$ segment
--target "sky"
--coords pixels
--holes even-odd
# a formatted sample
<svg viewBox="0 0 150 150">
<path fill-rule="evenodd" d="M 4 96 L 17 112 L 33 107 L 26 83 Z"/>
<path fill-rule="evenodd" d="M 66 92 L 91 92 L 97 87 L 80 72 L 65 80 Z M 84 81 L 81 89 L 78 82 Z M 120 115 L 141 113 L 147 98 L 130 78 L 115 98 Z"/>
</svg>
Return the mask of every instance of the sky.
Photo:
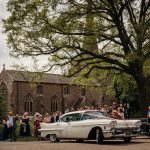
<svg viewBox="0 0 150 150">
<path fill-rule="evenodd" d="M 4 29 L 3 30 L 3 26 L 2 19 L 6 19 L 9 15 L 9 12 L 7 11 L 7 7 L 6 7 L 8 0 L 0 0 L 0 73 L 3 68 L 4 63 L 5 65 L 5 69 L 9 70 L 12 69 L 17 69 L 12 66 L 17 65 L 22 65 L 22 63 L 25 67 L 26 66 L 29 71 L 34 71 L 32 65 L 33 67 L 33 60 L 28 58 L 28 59 L 26 58 L 18 60 L 9 56 L 10 49 L 8 47 L 6 39 L 7 39 L 6 34 L 2 33 Z M 39 60 L 39 65 L 41 66 L 47 63 L 47 59 L 46 59 L 42 57 L 38 58 Z M 52 73 L 60 73 L 60 70 L 53 70 Z"/>
<path fill-rule="evenodd" d="M 14 59 L 10 58 L 9 53 L 9 48 L 7 47 L 6 40 L 6 34 L 5 36 L 2 32 L 3 30 L 3 26 L 2 19 L 6 18 L 9 14 L 6 10 L 6 4 L 8 0 L 0 0 L 0 73 L 3 67 L 3 64 L 7 64 L 6 65 L 10 70 L 11 65 L 13 61 L 13 60 Z"/>
</svg>

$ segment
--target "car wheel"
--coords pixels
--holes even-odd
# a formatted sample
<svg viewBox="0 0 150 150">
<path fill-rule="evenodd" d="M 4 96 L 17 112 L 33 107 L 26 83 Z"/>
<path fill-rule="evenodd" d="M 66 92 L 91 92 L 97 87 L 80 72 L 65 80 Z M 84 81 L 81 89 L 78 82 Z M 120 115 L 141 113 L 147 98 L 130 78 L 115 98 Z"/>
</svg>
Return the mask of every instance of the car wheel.
<svg viewBox="0 0 150 150">
<path fill-rule="evenodd" d="M 103 133 L 101 129 L 96 129 L 96 143 L 98 144 L 102 144 L 103 143 L 103 139 L 104 139 Z"/>
<path fill-rule="evenodd" d="M 127 137 L 125 138 L 124 139 L 125 144 L 126 143 L 130 143 L 131 141 L 131 137 Z"/>
<path fill-rule="evenodd" d="M 49 135 L 49 138 L 51 142 L 59 142 L 59 140 L 56 135 L 57 134 L 53 134 Z"/>
</svg>

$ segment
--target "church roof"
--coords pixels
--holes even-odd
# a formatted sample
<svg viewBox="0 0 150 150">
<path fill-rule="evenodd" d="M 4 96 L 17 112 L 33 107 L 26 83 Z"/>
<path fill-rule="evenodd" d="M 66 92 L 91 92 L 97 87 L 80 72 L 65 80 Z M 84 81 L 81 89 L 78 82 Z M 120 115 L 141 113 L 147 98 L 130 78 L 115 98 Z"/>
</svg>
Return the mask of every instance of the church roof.
<svg viewBox="0 0 150 150">
<path fill-rule="evenodd" d="M 11 77 L 13 81 L 21 81 L 26 82 L 31 81 L 31 82 L 33 81 L 42 83 L 46 83 L 61 84 L 71 84 L 72 79 L 68 77 L 62 76 L 64 75 L 56 74 L 44 73 L 41 75 L 40 73 L 32 72 L 25 71 L 9 70 L 3 70 L 5 73 Z"/>
</svg>

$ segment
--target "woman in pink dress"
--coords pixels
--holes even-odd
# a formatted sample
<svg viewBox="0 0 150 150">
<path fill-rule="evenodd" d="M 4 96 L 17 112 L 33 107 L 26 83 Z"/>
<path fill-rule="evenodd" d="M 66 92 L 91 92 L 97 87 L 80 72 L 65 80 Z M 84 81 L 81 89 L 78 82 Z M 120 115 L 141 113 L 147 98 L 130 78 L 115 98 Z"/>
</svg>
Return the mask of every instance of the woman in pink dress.
<svg viewBox="0 0 150 150">
<path fill-rule="evenodd" d="M 50 117 L 48 113 L 45 113 L 43 122 L 48 123 L 50 123 Z"/>
</svg>

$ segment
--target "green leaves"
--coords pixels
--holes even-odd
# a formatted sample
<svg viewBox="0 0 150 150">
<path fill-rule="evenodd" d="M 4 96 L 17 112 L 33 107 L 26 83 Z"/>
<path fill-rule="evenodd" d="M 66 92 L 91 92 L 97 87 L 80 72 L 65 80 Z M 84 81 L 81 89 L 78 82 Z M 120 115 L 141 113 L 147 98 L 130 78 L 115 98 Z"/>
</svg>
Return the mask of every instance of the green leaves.
<svg viewBox="0 0 150 150">
<path fill-rule="evenodd" d="M 97 70 L 110 70 L 120 73 L 124 72 L 133 76 L 139 72 L 143 72 L 142 65 L 148 60 L 149 51 L 147 43 L 149 43 L 149 28 L 148 24 L 149 16 L 149 2 L 147 2 L 141 7 L 134 1 L 127 3 L 123 1 L 92 1 L 46 0 L 10 0 L 8 3 L 8 9 L 11 14 L 4 22 L 5 33 L 8 35 L 8 45 L 12 48 L 11 53 L 13 57 L 24 56 L 34 56 L 47 55 L 51 58 L 51 64 L 50 68 L 54 65 L 60 65 L 60 67 L 71 66 L 75 69 L 71 69 L 72 76 L 81 71 L 86 76 L 91 74 Z M 140 22 L 136 21 L 141 17 Z M 141 8 L 146 11 L 140 10 Z"/>
<path fill-rule="evenodd" d="M 44 69 L 50 71 L 55 66 L 61 68 L 64 74 L 71 76 L 79 75 L 82 78 L 93 78 L 102 85 L 106 83 L 111 83 L 114 77 L 119 74 L 127 74 L 133 78 L 139 86 L 139 90 L 142 94 L 144 92 L 140 90 L 145 86 L 142 81 L 146 81 L 150 74 L 149 73 L 150 68 L 149 64 L 150 52 L 149 46 L 150 40 L 150 1 L 136 0 L 125 1 L 119 0 L 98 0 L 100 1 L 92 0 L 79 0 L 81 1 L 73 0 L 9 0 L 7 8 L 11 15 L 4 21 L 5 34 L 6 32 L 8 39 L 7 38 L 8 45 L 11 49 L 11 55 L 15 57 L 39 56 L 46 55 L 49 57 L 47 65 L 45 65 Z M 112 88 L 112 84 L 110 84 L 110 89 Z M 140 99 L 144 99 L 143 95 Z M 110 91 L 107 88 L 106 91 Z"/>
</svg>

